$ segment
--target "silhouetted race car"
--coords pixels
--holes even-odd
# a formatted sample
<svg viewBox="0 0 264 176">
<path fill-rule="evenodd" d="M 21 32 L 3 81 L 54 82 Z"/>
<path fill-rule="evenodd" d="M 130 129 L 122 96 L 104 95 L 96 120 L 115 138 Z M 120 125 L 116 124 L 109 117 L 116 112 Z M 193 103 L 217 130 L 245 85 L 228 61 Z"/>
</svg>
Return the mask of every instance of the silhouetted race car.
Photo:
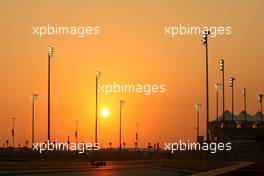
<svg viewBox="0 0 264 176">
<path fill-rule="evenodd" d="M 95 159 L 91 161 L 91 166 L 106 166 L 106 161 L 97 159 Z"/>
</svg>

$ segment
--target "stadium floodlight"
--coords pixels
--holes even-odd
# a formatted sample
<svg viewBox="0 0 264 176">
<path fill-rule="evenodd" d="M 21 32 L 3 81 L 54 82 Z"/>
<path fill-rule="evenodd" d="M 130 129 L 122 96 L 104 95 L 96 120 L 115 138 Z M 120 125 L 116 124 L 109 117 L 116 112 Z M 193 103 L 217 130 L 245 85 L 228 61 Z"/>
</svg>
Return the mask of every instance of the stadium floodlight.
<svg viewBox="0 0 264 176">
<path fill-rule="evenodd" d="M 76 145 L 78 142 L 78 120 L 76 120 L 75 123 L 75 135 Z"/>
<path fill-rule="evenodd" d="M 121 138 L 122 134 L 122 127 L 121 129 L 122 125 L 122 108 L 124 107 L 125 103 L 125 102 L 126 101 L 122 100 L 117 101 L 119 102 L 120 116 L 120 127 L 119 131 L 120 129 L 119 134 L 119 148 L 121 152 L 122 148 L 122 142 Z"/>
<path fill-rule="evenodd" d="M 52 56 L 54 52 L 54 48 L 50 46 L 48 46 L 48 56 L 51 57 L 52 57 Z"/>
<path fill-rule="evenodd" d="M 97 129 L 98 127 L 98 81 L 99 81 L 101 76 L 101 72 L 100 71 L 96 71 L 96 102 L 95 117 L 95 143 L 98 143 L 98 133 L 97 135 L 98 129 Z"/>
<path fill-rule="evenodd" d="M 100 71 L 96 71 L 96 79 L 99 80 L 100 80 L 101 76 L 101 72 Z"/>
<path fill-rule="evenodd" d="M 236 78 L 231 77 L 229 81 L 230 85 L 229 83 L 230 87 L 234 87 L 233 86 L 235 79 Z"/>
<path fill-rule="evenodd" d="M 220 70 L 222 73 L 222 109 L 223 119 L 221 120 L 225 121 L 225 82 L 224 78 L 225 79 L 224 65 L 224 61 L 225 60 L 221 59 L 219 61 L 219 66 Z"/>
<path fill-rule="evenodd" d="M 259 94 L 258 96 L 258 100 L 260 103 L 260 107 L 261 119 L 261 123 L 263 121 L 262 116 L 262 104 L 263 100 L 262 102 L 263 98 L 263 94 Z"/>
<path fill-rule="evenodd" d="M 231 87 L 232 93 L 232 121 L 234 121 L 234 84 L 235 78 L 233 77 L 232 76 L 229 80 L 229 86 Z"/>
<path fill-rule="evenodd" d="M 32 148 L 33 146 L 33 145 L 35 141 L 34 142 L 35 131 L 34 127 L 35 121 L 35 103 L 38 97 L 38 94 L 34 93 L 32 95 L 31 93 L 32 107 Z"/>
<path fill-rule="evenodd" d="M 242 95 L 244 99 L 244 121 L 248 120 L 246 119 L 247 117 L 247 109 L 246 96 L 246 88 L 243 88 L 242 91 Z"/>
<path fill-rule="evenodd" d="M 12 134 L 13 148 L 15 148 L 15 119 L 17 118 L 14 117 L 10 119 L 12 119 L 12 125 L 13 125 L 11 130 Z"/>
<path fill-rule="evenodd" d="M 222 59 L 219 60 L 219 65 L 220 71 L 224 71 L 224 60 Z"/>
<path fill-rule="evenodd" d="M 205 54 L 206 64 L 206 139 L 209 143 L 209 90 L 208 75 L 208 71 L 209 73 L 208 68 L 208 35 L 210 35 L 210 31 L 209 30 L 205 30 L 203 31 L 202 32 L 202 40 L 201 40 L 203 45 L 205 46 L 205 52 L 206 56 Z"/>
<path fill-rule="evenodd" d="M 50 94 L 51 88 L 50 77 L 51 77 L 50 73 L 51 57 L 52 57 L 54 52 L 54 48 L 50 46 L 48 46 L 48 141 L 51 141 L 50 132 Z"/>
<path fill-rule="evenodd" d="M 197 111 L 197 129 L 196 127 L 197 131 L 197 140 L 199 136 L 200 135 L 199 132 L 200 126 L 199 125 L 200 117 L 200 113 L 202 106 L 202 104 L 196 104 L 195 107 Z"/>
<path fill-rule="evenodd" d="M 215 86 L 216 96 L 216 116 L 217 122 L 219 120 L 218 117 L 219 117 L 218 108 L 218 94 L 220 93 L 218 93 L 221 89 L 222 88 L 222 84 L 218 83 L 215 83 L 214 86 Z"/>
</svg>

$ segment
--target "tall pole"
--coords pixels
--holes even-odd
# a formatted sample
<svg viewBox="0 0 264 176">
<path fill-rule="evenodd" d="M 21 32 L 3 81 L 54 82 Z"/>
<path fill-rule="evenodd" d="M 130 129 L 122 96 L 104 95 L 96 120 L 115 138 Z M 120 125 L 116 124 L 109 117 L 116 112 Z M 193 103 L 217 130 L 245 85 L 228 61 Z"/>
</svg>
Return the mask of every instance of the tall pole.
<svg viewBox="0 0 264 176">
<path fill-rule="evenodd" d="M 203 37 L 202 41 L 206 49 L 206 140 L 209 141 L 209 94 L 208 77 L 208 36 L 210 33 L 210 31 L 203 31 Z"/>
<path fill-rule="evenodd" d="M 197 137 L 199 137 L 199 128 L 200 130 L 199 123 L 199 111 L 197 111 Z"/>
<path fill-rule="evenodd" d="M 262 100 L 260 104 L 261 106 L 261 123 L 263 121 L 262 116 L 263 116 L 262 113 L 263 115 L 262 106 Z"/>
<path fill-rule="evenodd" d="M 122 112 L 121 107 L 121 101 L 120 104 L 120 125 L 119 138 L 119 145 L 120 143 L 119 147 L 121 152 L 122 146 L 121 136 L 122 130 L 121 129 L 122 125 L 121 120 L 121 110 Z"/>
<path fill-rule="evenodd" d="M 34 126 L 35 112 L 35 103 L 33 99 L 32 104 L 32 147 L 34 143 Z"/>
<path fill-rule="evenodd" d="M 219 117 L 218 113 L 219 115 L 218 110 L 218 91 L 216 91 L 216 111 L 217 123 L 218 121 L 218 115 Z"/>
<path fill-rule="evenodd" d="M 124 105 L 125 101 L 123 100 L 119 100 L 119 106 L 120 114 L 119 115 L 120 119 L 119 124 L 120 122 L 119 127 L 120 125 L 119 132 L 119 148 L 121 152 L 122 146 L 122 138 L 121 140 L 122 132 L 122 108 Z"/>
<path fill-rule="evenodd" d="M 35 102 L 38 96 L 38 94 L 33 94 L 31 95 L 32 101 L 32 148 L 35 141 L 34 139 L 36 138 L 34 137 L 35 135 L 35 129 L 34 125 L 35 121 Z"/>
<path fill-rule="evenodd" d="M 225 121 L 225 88 L 224 73 L 224 60 L 222 59 L 220 60 L 219 61 L 220 66 L 220 70 L 222 73 L 222 102 L 223 100 L 222 105 L 222 109 L 223 119 L 221 120 Z"/>
<path fill-rule="evenodd" d="M 222 107 L 223 121 L 225 120 L 225 87 L 224 72 L 225 72 L 223 69 L 222 74 Z"/>
<path fill-rule="evenodd" d="M 75 121 L 76 126 L 75 133 L 76 145 L 78 142 L 78 121 Z"/>
<path fill-rule="evenodd" d="M 247 89 L 243 88 L 243 92 L 244 102 L 244 121 L 248 120 L 246 119 L 247 115 L 246 101 L 246 90 Z"/>
<path fill-rule="evenodd" d="M 206 138 L 208 142 L 209 140 L 209 93 L 208 78 L 208 42 L 207 40 L 206 49 Z"/>
<path fill-rule="evenodd" d="M 96 107 L 95 112 L 96 110 L 95 115 L 95 143 L 98 143 L 98 133 L 97 135 L 98 129 L 97 129 L 98 127 L 98 80 L 100 79 L 101 73 L 102 72 L 96 71 Z"/>
<path fill-rule="evenodd" d="M 264 94 L 263 96 L 263 94 L 259 94 L 258 96 L 258 100 L 260 103 L 260 111 L 261 115 L 260 113 L 261 117 L 261 123 L 263 121 L 262 116 L 263 116 L 262 113 L 263 113 L 262 110 L 262 102 Z"/>
<path fill-rule="evenodd" d="M 196 104 L 195 107 L 197 111 L 197 139 L 198 141 L 198 137 L 201 135 L 199 134 L 200 128 L 199 122 L 200 120 L 200 113 L 202 106 L 202 104 Z"/>
<path fill-rule="evenodd" d="M 138 128 L 139 124 L 137 122 L 136 127 L 136 136 L 137 148 L 139 144 L 138 141 L 139 134 L 138 133 Z"/>
<path fill-rule="evenodd" d="M 234 87 L 232 85 L 232 121 L 234 121 Z"/>
<path fill-rule="evenodd" d="M 98 109 L 98 80 L 96 77 L 96 112 L 95 127 L 95 143 L 97 143 L 98 142 L 97 137 L 97 120 L 98 116 L 97 118 L 98 112 L 97 113 Z"/>
<path fill-rule="evenodd" d="M 219 117 L 218 104 L 218 98 L 219 100 L 218 95 L 220 93 L 218 93 L 220 90 L 222 86 L 222 84 L 218 83 L 215 84 L 216 98 L 216 115 L 217 123 L 219 121 Z"/>
<path fill-rule="evenodd" d="M 54 49 L 52 49 L 54 48 L 49 46 L 48 49 L 48 140 L 49 142 L 51 138 L 50 137 L 50 62 L 53 52 Z"/>
<path fill-rule="evenodd" d="M 17 119 L 13 117 L 12 120 L 12 124 L 13 126 L 11 132 L 12 130 L 12 135 L 13 145 L 13 149 L 15 146 L 15 119 Z"/>
<path fill-rule="evenodd" d="M 50 141 L 50 54 L 48 57 L 48 141 Z"/>
<path fill-rule="evenodd" d="M 231 96 L 232 102 L 232 121 L 234 121 L 234 84 L 235 78 L 231 77 L 230 80 L 230 85 L 232 92 L 232 98 Z"/>
</svg>

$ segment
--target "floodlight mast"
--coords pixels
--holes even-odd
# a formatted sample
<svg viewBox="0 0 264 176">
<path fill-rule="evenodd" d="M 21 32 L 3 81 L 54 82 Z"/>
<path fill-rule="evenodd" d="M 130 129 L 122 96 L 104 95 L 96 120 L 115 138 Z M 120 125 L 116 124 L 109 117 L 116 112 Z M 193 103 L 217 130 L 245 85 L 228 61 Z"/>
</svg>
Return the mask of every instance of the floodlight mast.
<svg viewBox="0 0 264 176">
<path fill-rule="evenodd" d="M 234 84 L 235 78 L 233 77 L 231 77 L 229 81 L 230 85 L 229 86 L 231 87 L 232 93 L 232 121 L 234 121 Z"/>
<path fill-rule="evenodd" d="M 219 66 L 220 70 L 222 73 L 222 112 L 223 116 L 222 121 L 225 121 L 225 87 L 224 72 L 224 61 L 225 60 L 221 59 L 219 61 Z"/>
<path fill-rule="evenodd" d="M 247 95 L 246 92 L 246 88 L 244 88 L 242 89 L 242 93 L 244 100 L 244 121 L 248 120 L 247 119 L 247 106 L 246 99 Z"/>
<path fill-rule="evenodd" d="M 48 46 L 48 141 L 49 143 L 51 139 L 50 136 L 50 65 L 51 57 L 52 57 L 54 52 L 54 48 L 50 46 Z"/>
<path fill-rule="evenodd" d="M 218 94 L 220 93 L 217 93 L 221 90 L 222 84 L 218 83 L 215 84 L 216 98 L 216 118 L 218 123 L 219 119 L 218 106 Z"/>
<path fill-rule="evenodd" d="M 206 139 L 208 143 L 210 141 L 209 136 L 209 94 L 208 77 L 208 35 L 210 35 L 210 31 L 206 30 L 202 31 L 202 40 L 201 40 L 203 45 L 205 46 L 206 52 Z"/>
<path fill-rule="evenodd" d="M 12 120 L 12 124 L 13 126 L 11 132 L 12 132 L 12 136 L 13 148 L 15 148 L 15 119 L 17 118 L 13 117 Z"/>
<path fill-rule="evenodd" d="M 200 137 L 199 130 L 200 132 L 200 127 L 199 123 L 200 119 L 200 113 L 202 106 L 202 104 L 196 104 L 195 107 L 197 111 L 197 142 L 198 140 L 199 135 Z"/>
<path fill-rule="evenodd" d="M 32 95 L 31 93 L 32 107 L 32 148 L 35 141 L 35 124 L 34 126 L 35 122 L 35 103 L 37 99 L 38 95 L 38 94 L 33 93 Z"/>
<path fill-rule="evenodd" d="M 119 100 L 119 104 L 120 114 L 120 126 L 119 131 L 120 129 L 119 134 L 119 148 L 121 152 L 122 149 L 122 138 L 121 140 L 122 132 L 122 108 L 124 107 L 125 101 L 123 100 Z"/>
<path fill-rule="evenodd" d="M 98 81 L 99 81 L 101 76 L 101 72 L 100 71 L 96 71 L 96 107 L 95 112 L 96 110 L 95 115 L 95 143 L 98 143 L 98 128 L 97 130 L 98 126 Z"/>
<path fill-rule="evenodd" d="M 261 119 L 261 123 L 263 120 L 262 118 L 263 114 L 262 116 L 263 111 L 262 113 L 262 107 L 263 97 L 264 95 L 263 94 L 259 94 L 258 96 L 258 100 L 260 103 L 260 107 Z"/>
</svg>

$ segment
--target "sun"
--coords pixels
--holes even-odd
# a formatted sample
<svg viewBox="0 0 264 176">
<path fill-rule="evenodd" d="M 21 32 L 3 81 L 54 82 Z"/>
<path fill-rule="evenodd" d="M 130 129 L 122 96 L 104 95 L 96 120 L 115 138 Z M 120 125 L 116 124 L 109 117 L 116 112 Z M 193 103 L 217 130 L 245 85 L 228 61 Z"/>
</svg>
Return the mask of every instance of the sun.
<svg viewBox="0 0 264 176">
<path fill-rule="evenodd" d="M 109 110 L 106 108 L 102 108 L 101 111 L 101 116 L 104 118 L 108 117 L 109 113 Z"/>
</svg>

